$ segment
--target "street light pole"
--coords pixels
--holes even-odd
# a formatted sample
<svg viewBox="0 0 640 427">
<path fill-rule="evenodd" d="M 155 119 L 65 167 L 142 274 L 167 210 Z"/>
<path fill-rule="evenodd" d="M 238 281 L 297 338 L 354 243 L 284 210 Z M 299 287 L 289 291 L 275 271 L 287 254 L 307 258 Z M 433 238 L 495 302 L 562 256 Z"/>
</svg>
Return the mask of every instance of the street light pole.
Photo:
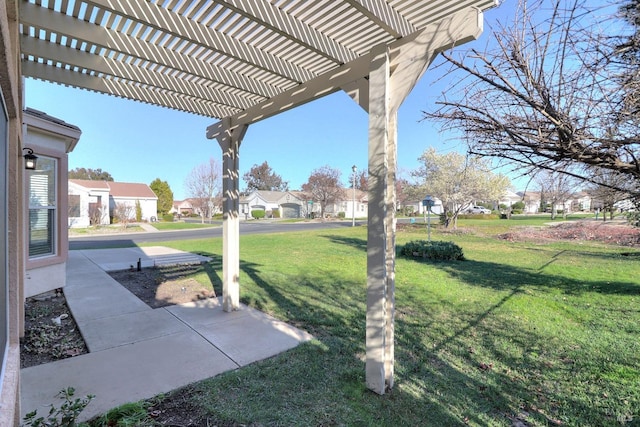
<svg viewBox="0 0 640 427">
<path fill-rule="evenodd" d="M 352 227 L 356 226 L 355 225 L 355 200 L 356 180 L 356 176 L 357 168 L 354 164 L 352 167 L 353 176 L 352 179 L 353 190 L 352 209 Z"/>
</svg>

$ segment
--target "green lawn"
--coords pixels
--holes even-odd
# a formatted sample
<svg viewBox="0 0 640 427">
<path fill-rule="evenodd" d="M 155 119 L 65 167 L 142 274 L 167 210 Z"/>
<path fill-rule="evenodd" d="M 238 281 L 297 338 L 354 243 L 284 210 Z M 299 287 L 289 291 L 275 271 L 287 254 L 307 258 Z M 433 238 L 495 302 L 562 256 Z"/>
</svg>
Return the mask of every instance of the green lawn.
<svg viewBox="0 0 640 427">
<path fill-rule="evenodd" d="M 182 230 L 186 229 L 209 228 L 219 226 L 219 223 L 214 224 L 204 223 L 205 224 L 200 223 L 186 222 L 179 221 L 177 222 L 158 222 L 150 224 L 158 230 Z"/>
<path fill-rule="evenodd" d="M 195 414 L 205 414 L 211 425 L 325 425 L 392 426 L 513 425 L 516 416 L 528 425 L 607 426 L 640 425 L 640 259 L 638 251 L 592 243 L 511 243 L 495 239 L 492 234 L 521 221 L 488 221 L 484 227 L 475 220 L 462 220 L 467 232 L 446 235 L 433 229 L 432 239 L 452 240 L 463 248 L 467 261 L 432 263 L 398 257 L 396 265 L 395 388 L 386 396 L 377 396 L 364 388 L 366 255 L 366 227 L 357 227 L 313 232 L 241 236 L 241 301 L 311 332 L 317 339 L 284 354 L 188 387 L 181 394 Z M 208 255 L 215 259 L 198 279 L 213 284 L 220 294 L 222 240 L 213 239 L 168 243 L 164 245 Z M 397 244 L 427 237 L 424 227 L 398 232 Z"/>
</svg>

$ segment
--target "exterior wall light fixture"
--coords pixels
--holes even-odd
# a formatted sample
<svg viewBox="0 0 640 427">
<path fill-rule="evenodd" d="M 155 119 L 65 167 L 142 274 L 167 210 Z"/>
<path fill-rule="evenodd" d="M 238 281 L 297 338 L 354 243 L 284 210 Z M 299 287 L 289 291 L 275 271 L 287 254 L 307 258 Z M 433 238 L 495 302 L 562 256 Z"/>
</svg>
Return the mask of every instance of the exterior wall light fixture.
<svg viewBox="0 0 640 427">
<path fill-rule="evenodd" d="M 33 154 L 33 150 L 30 148 L 23 148 L 23 152 L 25 151 L 27 152 L 23 156 L 25 160 L 25 169 L 28 170 L 35 170 L 38 157 L 37 156 Z"/>
</svg>

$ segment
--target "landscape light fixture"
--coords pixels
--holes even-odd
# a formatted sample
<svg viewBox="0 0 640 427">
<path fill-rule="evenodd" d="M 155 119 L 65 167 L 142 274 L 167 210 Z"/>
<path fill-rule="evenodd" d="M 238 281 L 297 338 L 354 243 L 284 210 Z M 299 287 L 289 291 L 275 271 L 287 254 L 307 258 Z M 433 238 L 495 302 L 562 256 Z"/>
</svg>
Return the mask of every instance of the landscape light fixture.
<svg viewBox="0 0 640 427">
<path fill-rule="evenodd" d="M 25 148 L 27 147 L 23 148 L 23 153 L 26 149 L 27 153 L 23 155 L 23 156 L 25 160 L 25 169 L 28 170 L 35 170 L 38 157 L 37 156 L 33 154 L 33 150 L 30 148 Z"/>
</svg>

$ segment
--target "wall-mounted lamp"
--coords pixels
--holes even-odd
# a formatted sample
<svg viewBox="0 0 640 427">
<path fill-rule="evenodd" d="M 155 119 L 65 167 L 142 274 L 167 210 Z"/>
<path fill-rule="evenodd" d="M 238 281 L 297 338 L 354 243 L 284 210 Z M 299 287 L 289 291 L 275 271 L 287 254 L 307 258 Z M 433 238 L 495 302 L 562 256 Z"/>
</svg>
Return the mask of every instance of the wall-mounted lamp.
<svg viewBox="0 0 640 427">
<path fill-rule="evenodd" d="M 26 149 L 27 153 L 23 155 L 23 156 L 25 160 L 25 169 L 30 170 L 35 170 L 36 168 L 36 163 L 38 158 L 37 156 L 33 154 L 33 150 L 30 148 L 23 148 L 23 153 Z"/>
</svg>

